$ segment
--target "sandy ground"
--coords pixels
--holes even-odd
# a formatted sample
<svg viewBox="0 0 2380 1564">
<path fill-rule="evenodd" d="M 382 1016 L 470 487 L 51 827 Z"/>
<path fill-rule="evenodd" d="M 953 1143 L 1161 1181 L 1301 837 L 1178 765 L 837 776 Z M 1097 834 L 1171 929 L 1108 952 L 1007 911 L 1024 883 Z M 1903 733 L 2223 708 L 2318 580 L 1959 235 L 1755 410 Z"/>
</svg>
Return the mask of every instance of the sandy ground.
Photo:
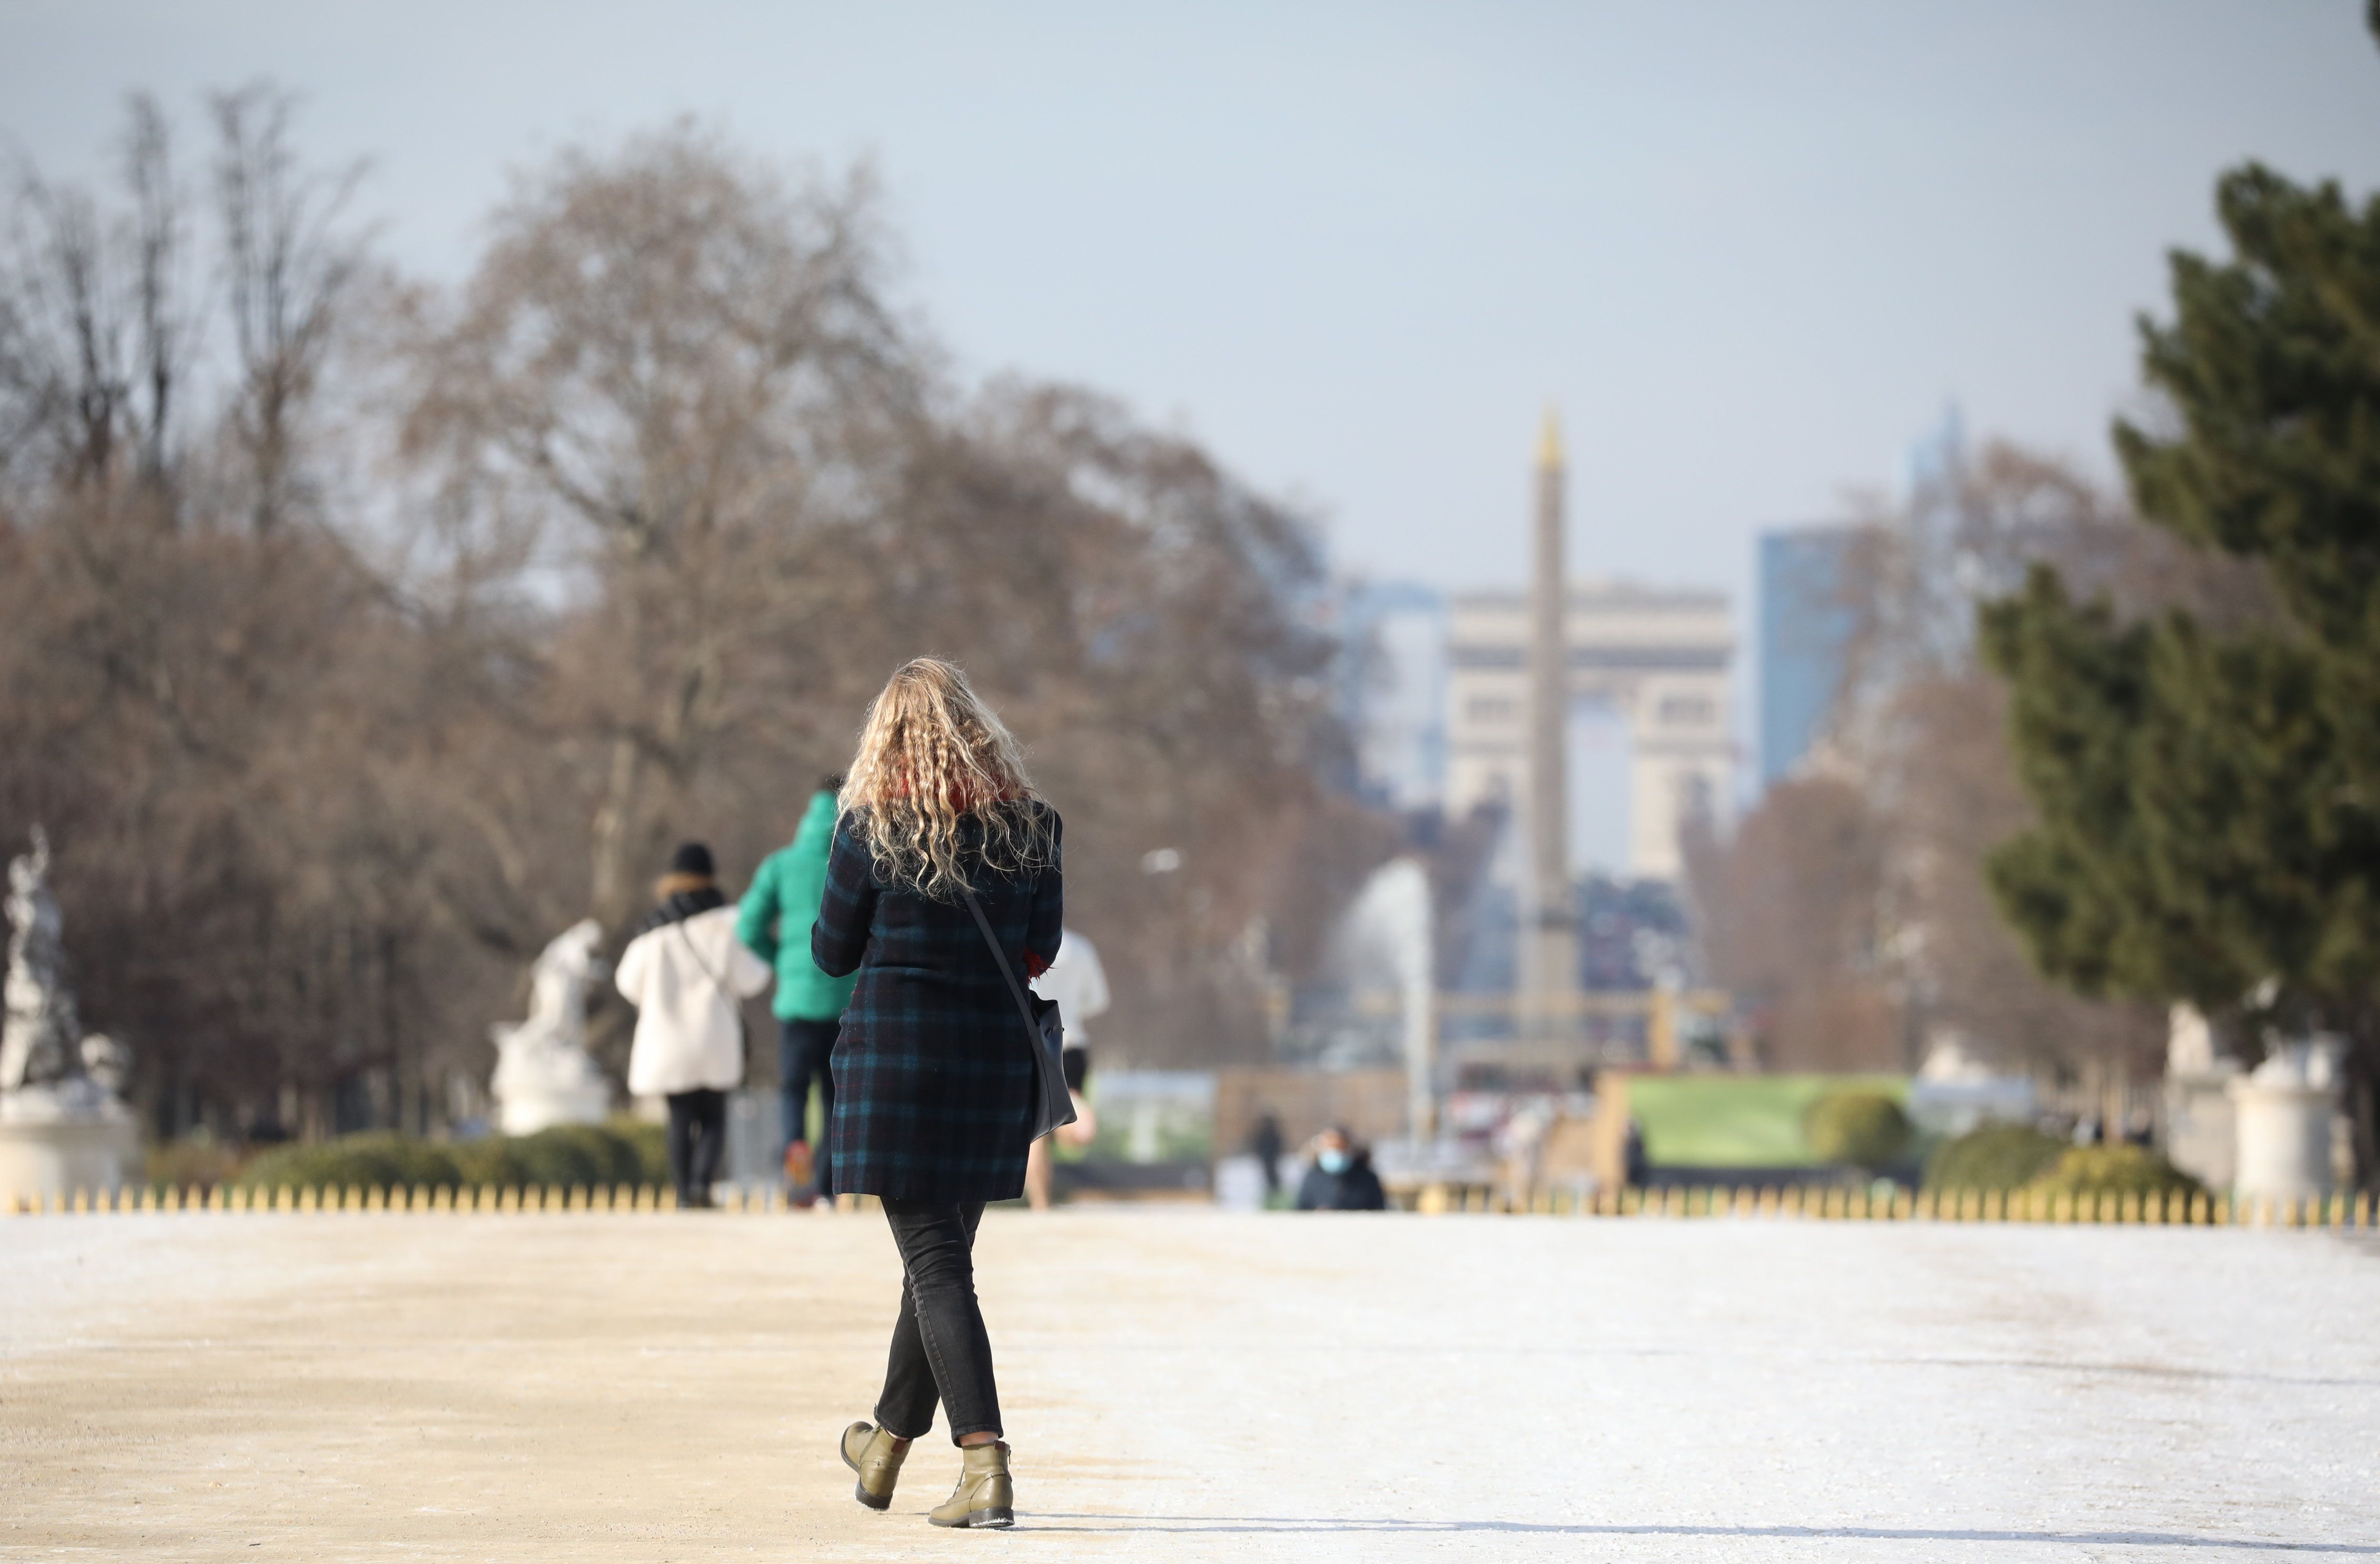
<svg viewBox="0 0 2380 1564">
<path fill-rule="evenodd" d="M 922 1520 L 956 1475 L 946 1442 L 920 1441 L 890 1514 L 856 1507 L 832 1437 L 870 1405 L 898 1276 L 874 1216 L 157 1216 L 0 1220 L 0 1558 L 132 1559 L 900 1559 L 991 1552 L 1017 1559 L 2226 1559 L 2300 1552 L 2380 1559 L 2380 1243 L 2330 1233 L 1507 1218 L 1318 1218 L 1112 1210 L 990 1216 L 978 1249 L 1018 1482 L 1019 1528 L 1011 1534 L 942 1534 Z"/>
</svg>

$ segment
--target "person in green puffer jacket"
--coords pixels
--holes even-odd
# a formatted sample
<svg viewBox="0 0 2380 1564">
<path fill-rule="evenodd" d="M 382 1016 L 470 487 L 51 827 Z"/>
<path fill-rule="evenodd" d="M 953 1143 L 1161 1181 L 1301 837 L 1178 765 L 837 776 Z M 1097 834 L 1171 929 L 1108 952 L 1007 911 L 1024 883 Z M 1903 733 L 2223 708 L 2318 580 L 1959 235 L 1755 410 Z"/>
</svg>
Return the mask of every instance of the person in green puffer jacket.
<svg viewBox="0 0 2380 1564">
<path fill-rule="evenodd" d="M 743 943 L 773 967 L 777 977 L 772 1010 L 780 1024 L 779 1067 L 783 1136 L 789 1175 L 798 1167 L 797 1146 L 810 1150 L 816 1188 L 824 1195 L 834 1192 L 826 1146 L 807 1148 L 805 1121 L 811 1080 L 818 1081 L 827 1122 L 832 1122 L 835 1096 L 830 1063 L 843 1012 L 857 976 L 832 977 L 820 971 L 811 960 L 810 930 L 820 907 L 843 777 L 832 773 L 820 780 L 791 843 L 764 860 L 742 900 L 737 932 Z"/>
</svg>

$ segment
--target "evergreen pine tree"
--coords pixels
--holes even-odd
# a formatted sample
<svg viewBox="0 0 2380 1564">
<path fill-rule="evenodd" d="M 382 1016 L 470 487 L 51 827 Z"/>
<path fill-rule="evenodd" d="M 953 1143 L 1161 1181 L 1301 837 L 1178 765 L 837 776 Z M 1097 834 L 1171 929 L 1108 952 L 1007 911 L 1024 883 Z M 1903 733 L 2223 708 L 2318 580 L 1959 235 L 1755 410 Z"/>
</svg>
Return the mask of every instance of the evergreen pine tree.
<svg viewBox="0 0 2380 1564">
<path fill-rule="evenodd" d="M 2140 515 L 2185 540 L 2259 564 L 2280 612 L 2267 622 L 2216 628 L 2179 612 L 2125 624 L 2104 603 L 2075 601 L 2052 569 L 2037 566 L 2021 592 L 1983 611 L 1985 656 L 2012 686 L 2012 740 L 2039 824 L 1998 852 L 1988 867 L 1997 897 L 2045 973 L 2082 991 L 2189 1002 L 2241 1020 L 2244 1036 L 2324 1028 L 2348 1037 L 2362 1175 L 2374 1176 L 2373 1085 L 2380 1064 L 2380 200 L 2352 206 L 2334 182 L 2303 188 L 2253 164 L 2220 180 L 2217 209 L 2234 253 L 2228 262 L 2174 254 L 2171 322 L 2143 321 L 2144 377 L 2172 414 L 2155 429 L 2119 423 L 2115 441 Z"/>
</svg>

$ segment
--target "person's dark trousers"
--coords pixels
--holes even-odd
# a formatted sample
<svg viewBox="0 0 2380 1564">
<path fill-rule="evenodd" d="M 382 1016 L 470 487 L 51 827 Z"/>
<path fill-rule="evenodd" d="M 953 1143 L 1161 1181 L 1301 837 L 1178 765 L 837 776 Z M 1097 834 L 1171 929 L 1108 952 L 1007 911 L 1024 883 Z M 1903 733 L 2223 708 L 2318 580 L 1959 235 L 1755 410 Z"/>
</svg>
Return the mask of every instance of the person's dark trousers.
<svg viewBox="0 0 2380 1564">
<path fill-rule="evenodd" d="M 903 1264 L 905 1280 L 883 1390 L 875 1411 L 875 1421 L 893 1437 L 915 1439 L 929 1433 L 938 1400 L 946 1411 L 953 1444 L 969 1433 L 1002 1433 L 990 1345 L 974 1289 L 971 1249 L 984 1205 L 886 1199 L 882 1202 Z"/>
<path fill-rule="evenodd" d="M 719 1089 L 703 1088 L 667 1095 L 668 1120 L 667 1152 L 680 1207 L 708 1206 L 712 1185 L 716 1182 L 724 1150 L 726 1121 L 726 1094 Z"/>
<path fill-rule="evenodd" d="M 806 1138 L 806 1115 L 811 1080 L 817 1080 L 826 1124 L 831 1126 L 835 1100 L 830 1058 L 841 1026 L 840 1019 L 824 1021 L 780 1018 L 779 1065 L 783 1140 L 785 1145 Z M 819 1144 L 810 1146 L 816 1186 L 822 1195 L 833 1193 L 828 1147 L 832 1134 L 822 1134 Z"/>
</svg>

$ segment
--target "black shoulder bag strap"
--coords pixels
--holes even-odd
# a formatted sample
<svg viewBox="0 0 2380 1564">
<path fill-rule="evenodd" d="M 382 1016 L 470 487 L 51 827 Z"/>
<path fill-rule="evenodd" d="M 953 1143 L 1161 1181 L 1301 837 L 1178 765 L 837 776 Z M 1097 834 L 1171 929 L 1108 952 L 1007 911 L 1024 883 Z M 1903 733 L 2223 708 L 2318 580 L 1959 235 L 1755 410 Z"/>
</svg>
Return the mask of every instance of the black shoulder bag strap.
<svg viewBox="0 0 2380 1564">
<path fill-rule="evenodd" d="M 1062 1065 L 1062 1034 L 1055 1002 L 1042 1000 L 1043 1012 L 1038 1015 L 1001 946 L 990 922 L 972 889 L 963 884 L 959 889 L 1012 994 L 1024 1024 L 1034 1064 L 1035 1107 L 1032 1138 L 1037 1139 L 1076 1119 L 1071 1095 L 1064 1084 Z"/>
</svg>

